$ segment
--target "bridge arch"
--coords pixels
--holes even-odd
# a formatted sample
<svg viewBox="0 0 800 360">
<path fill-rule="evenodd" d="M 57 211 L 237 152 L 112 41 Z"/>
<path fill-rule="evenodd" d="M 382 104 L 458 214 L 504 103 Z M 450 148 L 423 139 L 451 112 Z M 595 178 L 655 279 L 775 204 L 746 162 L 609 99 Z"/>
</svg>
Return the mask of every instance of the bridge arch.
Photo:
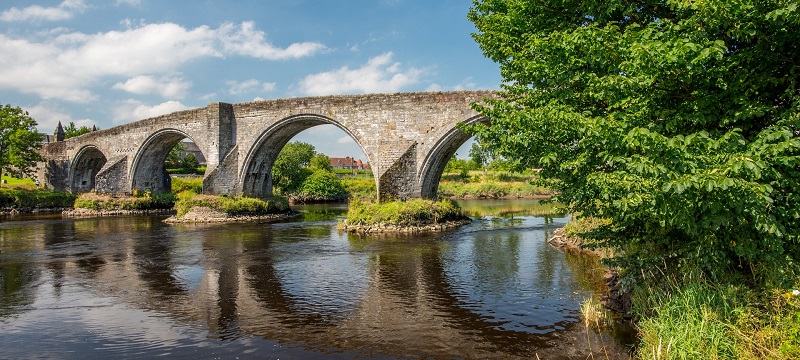
<svg viewBox="0 0 800 360">
<path fill-rule="evenodd" d="M 458 127 L 453 127 L 444 134 L 436 143 L 423 161 L 420 174 L 420 185 L 421 197 L 426 198 L 436 198 L 439 184 L 446 165 L 461 145 L 473 136 L 465 132 Z M 464 121 L 463 124 L 468 125 L 481 122 L 488 123 L 488 118 L 482 115 L 477 115 Z"/>
<path fill-rule="evenodd" d="M 75 193 L 83 193 L 92 191 L 95 187 L 96 176 L 105 164 L 107 162 L 107 158 L 99 148 L 94 145 L 86 145 L 79 150 L 71 163 L 71 167 L 69 172 L 70 176 L 70 190 Z"/>
<path fill-rule="evenodd" d="M 148 190 L 154 193 L 166 193 L 171 191 L 171 178 L 164 168 L 164 163 L 171 149 L 181 141 L 188 138 L 194 141 L 192 137 L 183 131 L 171 128 L 164 128 L 150 135 L 139 148 L 136 154 L 130 171 L 131 187 L 132 191 L 144 191 Z"/>
<path fill-rule="evenodd" d="M 272 166 L 278 155 L 285 145 L 296 135 L 305 130 L 318 125 L 330 124 L 339 128 L 351 137 L 362 150 L 369 161 L 369 155 L 365 150 L 362 139 L 340 122 L 325 116 L 314 114 L 301 114 L 287 117 L 275 123 L 263 131 L 245 157 L 239 177 L 242 186 L 241 193 L 246 196 L 263 197 L 268 197 L 272 195 Z"/>
</svg>

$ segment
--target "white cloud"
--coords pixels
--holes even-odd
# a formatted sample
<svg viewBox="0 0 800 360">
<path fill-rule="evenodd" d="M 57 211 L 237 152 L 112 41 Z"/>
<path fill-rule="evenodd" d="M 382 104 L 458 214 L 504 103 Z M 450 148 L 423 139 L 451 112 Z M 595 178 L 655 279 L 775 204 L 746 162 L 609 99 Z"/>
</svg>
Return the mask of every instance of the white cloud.
<svg viewBox="0 0 800 360">
<path fill-rule="evenodd" d="M 142 2 L 141 0 L 117 0 L 116 3 L 117 6 L 126 5 L 137 7 L 141 6 Z"/>
<path fill-rule="evenodd" d="M 177 111 L 189 109 L 190 108 L 178 101 L 168 101 L 152 106 L 145 105 L 145 104 L 136 100 L 127 100 L 112 110 L 114 115 L 113 120 L 117 124 L 140 120 L 167 114 Z"/>
<path fill-rule="evenodd" d="M 475 89 L 477 86 L 474 82 L 472 77 L 469 77 L 465 79 L 460 83 L 455 86 L 454 86 L 453 90 L 459 91 L 460 90 L 468 90 Z"/>
<path fill-rule="evenodd" d="M 436 83 L 431 83 L 426 89 L 426 91 L 432 92 L 439 91 L 443 91 L 443 87 L 440 85 Z"/>
<path fill-rule="evenodd" d="M 273 91 L 277 88 L 275 83 L 262 83 L 255 79 L 251 79 L 242 82 L 230 81 L 226 82 L 229 88 L 228 92 L 232 95 L 238 95 L 250 93 L 255 92 L 268 92 Z"/>
<path fill-rule="evenodd" d="M 21 9 L 13 7 L 0 13 L 0 21 L 5 21 L 9 22 L 18 21 L 56 21 L 70 19 L 77 13 L 84 11 L 87 6 L 83 0 L 66 0 L 55 7 L 43 7 L 39 5 L 32 5 Z"/>
<path fill-rule="evenodd" d="M 25 39 L 19 39 L 0 34 L 0 49 L 4 49 L 0 61 L 0 89 L 9 89 L 38 95 L 45 99 L 55 98 L 75 102 L 86 102 L 96 99 L 96 95 L 89 89 L 107 77 L 124 77 L 132 79 L 147 74 L 151 76 L 174 73 L 184 64 L 195 59 L 236 55 L 256 57 L 262 59 L 283 59 L 309 56 L 326 48 L 318 43 L 295 43 L 284 49 L 277 48 L 266 42 L 263 32 L 254 30 L 252 22 L 246 22 L 239 25 L 225 24 L 216 29 L 204 25 L 190 30 L 174 23 L 149 24 L 123 30 L 92 34 L 76 32 L 59 34 L 41 42 Z M 179 92 L 183 85 L 178 81 L 175 91 Z M 121 84 L 120 88 L 138 88 Z"/>
<path fill-rule="evenodd" d="M 131 78 L 124 83 L 116 83 L 112 88 L 126 91 L 131 93 L 143 95 L 144 94 L 158 94 L 165 98 L 183 98 L 191 87 L 192 83 L 189 81 L 179 77 L 164 77 L 156 78 L 152 76 L 146 76 L 142 75 Z"/>
<path fill-rule="evenodd" d="M 401 63 L 392 61 L 393 53 L 389 52 L 372 58 L 362 67 L 355 69 L 344 67 L 332 71 L 308 75 L 299 84 L 300 91 L 309 95 L 329 95 L 347 93 L 366 93 L 395 92 L 399 91 L 404 87 L 418 83 L 420 76 L 425 73 L 425 69 L 413 68 L 401 70 Z"/>
<path fill-rule="evenodd" d="M 37 127 L 40 133 L 53 134 L 58 122 L 61 122 L 63 126 L 67 126 L 70 122 L 74 122 L 77 127 L 86 126 L 91 127 L 97 124 L 94 121 L 89 119 L 75 119 L 58 106 L 43 102 L 35 106 L 31 107 L 25 109 L 37 123 Z"/>
<path fill-rule="evenodd" d="M 271 60 L 279 60 L 306 57 L 327 49 L 323 44 L 316 42 L 310 42 L 294 43 L 284 49 L 277 48 L 267 42 L 265 33 L 253 29 L 255 26 L 254 22 L 242 22 L 238 27 L 233 24 L 224 24 L 218 30 L 221 38 L 224 51 L 256 58 Z"/>
</svg>

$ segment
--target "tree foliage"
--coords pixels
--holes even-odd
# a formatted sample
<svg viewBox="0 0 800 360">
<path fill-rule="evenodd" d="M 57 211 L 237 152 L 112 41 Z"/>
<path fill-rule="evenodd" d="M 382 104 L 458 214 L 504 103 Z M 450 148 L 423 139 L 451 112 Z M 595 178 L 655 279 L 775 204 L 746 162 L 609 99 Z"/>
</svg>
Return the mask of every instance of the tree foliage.
<svg viewBox="0 0 800 360">
<path fill-rule="evenodd" d="M 273 185 L 281 194 L 285 194 L 297 191 L 302 183 L 313 171 L 308 168 L 312 159 L 316 154 L 314 146 L 303 142 L 296 141 L 286 144 L 277 157 L 272 168 L 272 173 Z"/>
<path fill-rule="evenodd" d="M 296 198 L 302 201 L 337 201 L 347 198 L 347 192 L 339 178 L 330 171 L 323 169 L 317 169 L 303 181 L 297 192 Z"/>
<path fill-rule="evenodd" d="M 333 172 L 333 168 L 330 162 L 330 158 L 326 155 L 321 153 L 317 153 L 310 161 L 309 167 L 316 170 L 321 170 L 329 172 Z"/>
<path fill-rule="evenodd" d="M 186 146 L 183 141 L 179 141 L 170 151 L 167 156 L 165 160 L 165 168 L 178 168 L 182 167 L 183 158 L 183 154 L 186 150 Z"/>
<path fill-rule="evenodd" d="M 30 176 L 32 169 L 37 161 L 42 161 L 41 155 L 36 151 L 41 145 L 43 136 L 36 131 L 37 122 L 31 118 L 27 112 L 18 107 L 13 107 L 10 105 L 5 105 L 0 108 L 0 175 L 4 172 L 9 174 L 14 177 L 21 178 Z"/>
<path fill-rule="evenodd" d="M 616 263 L 629 270 L 667 264 L 678 269 L 697 268 L 717 278 L 737 273 L 750 280 L 792 279 L 785 271 L 800 260 L 800 99 L 798 88 L 800 49 L 800 13 L 796 2 L 779 0 L 645 1 L 584 1 L 476 0 L 468 16 L 478 28 L 474 37 L 486 55 L 499 64 L 504 83 L 499 98 L 474 106 L 491 119 L 491 126 L 476 125 L 469 128 L 485 146 L 504 158 L 517 159 L 516 166 L 542 168 L 541 177 L 561 194 L 557 198 L 582 215 L 611 219 L 611 224 L 600 228 L 593 236 L 622 255 Z"/>
<path fill-rule="evenodd" d="M 74 122 L 71 121 L 64 129 L 64 138 L 66 139 L 77 136 L 92 132 L 94 130 L 87 126 L 83 126 L 77 127 Z"/>
</svg>

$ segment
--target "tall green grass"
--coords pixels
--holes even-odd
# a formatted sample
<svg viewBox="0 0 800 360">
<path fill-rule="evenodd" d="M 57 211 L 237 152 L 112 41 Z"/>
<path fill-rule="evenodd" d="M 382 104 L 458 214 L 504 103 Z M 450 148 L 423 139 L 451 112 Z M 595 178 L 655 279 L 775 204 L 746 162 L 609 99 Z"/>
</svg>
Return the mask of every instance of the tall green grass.
<svg viewBox="0 0 800 360">
<path fill-rule="evenodd" d="M 447 199 L 436 201 L 424 199 L 414 199 L 403 202 L 397 201 L 380 203 L 376 202 L 365 202 L 355 198 L 349 204 L 347 216 L 347 224 L 351 226 L 390 225 L 405 227 L 410 226 L 421 226 L 463 219 L 464 217 L 458 204 L 451 200 Z"/>
<path fill-rule="evenodd" d="M 220 211 L 232 216 L 250 216 L 289 212 L 289 205 L 287 200 L 281 197 L 275 197 L 269 200 L 247 197 L 228 197 L 198 194 L 186 191 L 177 195 L 177 200 L 175 203 L 175 207 L 178 217 L 182 216 L 189 212 L 193 207 L 205 207 Z"/>
<path fill-rule="evenodd" d="M 18 185 L 14 187 L 0 187 L 0 207 L 6 208 L 10 207 L 15 208 L 55 208 L 72 207 L 77 196 L 68 192 L 43 190 L 42 188 L 37 189 L 33 186 L 22 185 Z"/>
<path fill-rule="evenodd" d="M 74 204 L 74 208 L 82 208 L 100 211 L 105 210 L 111 211 L 118 210 L 152 210 L 171 209 L 175 203 L 175 197 L 172 193 L 162 194 L 152 194 L 148 191 L 131 196 L 115 196 L 92 193 L 84 193 L 75 199 Z"/>
<path fill-rule="evenodd" d="M 639 326 L 641 342 L 636 355 L 640 359 L 800 359 L 800 297 L 786 291 L 764 290 L 753 290 L 737 284 L 711 283 L 697 277 L 686 276 L 682 277 L 671 276 L 661 279 L 657 284 L 653 283 L 639 285 L 634 293 L 633 301 L 636 314 L 640 317 Z"/>
<path fill-rule="evenodd" d="M 171 180 L 171 190 L 173 194 L 178 194 L 187 191 L 198 194 L 202 193 L 203 184 L 202 183 L 203 179 L 200 177 L 173 177 Z"/>
<path fill-rule="evenodd" d="M 444 181 L 440 182 L 438 192 L 441 197 L 468 198 L 488 198 L 493 199 L 507 197 L 513 197 L 517 198 L 552 195 L 554 193 L 549 189 L 531 184 L 527 182 L 498 182 L 487 180 L 488 181 L 466 183 L 455 181 Z"/>
</svg>

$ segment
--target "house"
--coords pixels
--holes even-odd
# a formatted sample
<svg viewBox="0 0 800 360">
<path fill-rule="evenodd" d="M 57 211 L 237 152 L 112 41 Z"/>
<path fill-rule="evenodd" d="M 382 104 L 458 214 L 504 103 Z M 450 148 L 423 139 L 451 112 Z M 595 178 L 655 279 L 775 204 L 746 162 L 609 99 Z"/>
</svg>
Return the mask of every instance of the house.
<svg viewBox="0 0 800 360">
<path fill-rule="evenodd" d="M 181 158 L 185 158 L 188 154 L 193 154 L 198 161 L 198 165 L 206 165 L 206 159 L 202 152 L 196 144 L 196 143 L 189 141 L 183 141 L 184 149 L 180 154 Z"/>
<path fill-rule="evenodd" d="M 351 157 L 337 158 L 332 157 L 330 160 L 330 164 L 333 169 L 361 170 L 365 170 L 370 169 L 369 163 L 363 163 L 361 159 L 357 160 Z"/>
</svg>

